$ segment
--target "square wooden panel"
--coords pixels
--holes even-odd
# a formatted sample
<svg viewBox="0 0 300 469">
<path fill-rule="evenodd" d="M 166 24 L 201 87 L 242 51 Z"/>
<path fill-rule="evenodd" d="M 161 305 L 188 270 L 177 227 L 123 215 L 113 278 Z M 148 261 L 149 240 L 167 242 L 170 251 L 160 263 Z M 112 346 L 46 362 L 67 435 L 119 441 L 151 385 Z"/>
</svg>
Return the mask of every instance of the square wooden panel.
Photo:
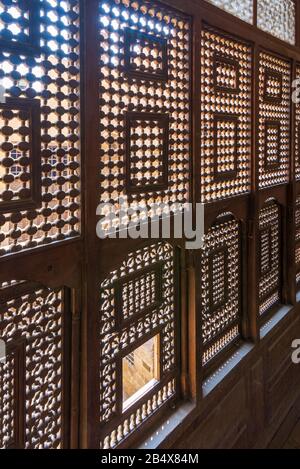
<svg viewBox="0 0 300 469">
<path fill-rule="evenodd" d="M 39 207 L 41 200 L 41 171 L 40 142 L 41 138 L 40 119 L 40 101 L 36 100 L 15 98 L 8 98 L 6 103 L 0 103 L 0 213 L 24 210 Z"/>
<path fill-rule="evenodd" d="M 126 74 L 134 78 L 164 81 L 168 81 L 168 52 L 167 41 L 164 37 L 160 37 L 133 29 L 125 28 L 124 31 L 124 70 Z"/>
<path fill-rule="evenodd" d="M 280 164 L 280 152 L 281 130 L 281 126 L 280 122 L 276 121 L 266 121 L 265 124 L 265 165 L 266 169 L 276 169 Z"/>
<path fill-rule="evenodd" d="M 272 231 L 270 226 L 260 230 L 259 236 L 259 242 L 260 264 L 260 275 L 262 276 L 266 274 L 271 271 L 272 267 Z"/>
<path fill-rule="evenodd" d="M 238 117 L 234 116 L 219 114 L 215 114 L 214 119 L 214 179 L 219 181 L 231 179 L 235 178 L 237 176 L 238 156 Z"/>
<path fill-rule="evenodd" d="M 10 51 L 26 55 L 35 55 L 39 53 L 39 21 L 40 13 L 39 6 L 40 2 L 36 0 L 0 0 L 0 48 L 6 51 Z"/>
<path fill-rule="evenodd" d="M 221 247 L 209 253 L 209 302 L 210 304 L 209 309 L 212 313 L 221 307 L 225 305 L 228 299 L 228 251 L 226 247 Z"/>
<path fill-rule="evenodd" d="M 226 56 L 222 56 L 218 54 L 215 54 L 214 59 L 214 84 L 216 92 L 235 93 L 239 93 L 240 89 L 239 90 L 240 82 L 239 65 L 237 61 L 231 58 Z"/>
<path fill-rule="evenodd" d="M 162 302 L 162 263 L 158 263 L 150 267 L 125 277 L 119 282 L 115 283 L 115 304 L 117 319 L 117 325 L 123 325 L 123 323 L 145 314 L 161 306 Z"/>
<path fill-rule="evenodd" d="M 264 78 L 264 100 L 270 102 L 279 103 L 282 101 L 283 87 L 283 78 L 281 73 L 269 68 L 266 68 Z"/>
<path fill-rule="evenodd" d="M 125 150 L 126 172 L 126 193 L 142 193 L 167 189 L 168 185 L 168 161 L 169 139 L 169 116 L 165 114 L 131 112 L 127 112 L 125 119 Z"/>
</svg>

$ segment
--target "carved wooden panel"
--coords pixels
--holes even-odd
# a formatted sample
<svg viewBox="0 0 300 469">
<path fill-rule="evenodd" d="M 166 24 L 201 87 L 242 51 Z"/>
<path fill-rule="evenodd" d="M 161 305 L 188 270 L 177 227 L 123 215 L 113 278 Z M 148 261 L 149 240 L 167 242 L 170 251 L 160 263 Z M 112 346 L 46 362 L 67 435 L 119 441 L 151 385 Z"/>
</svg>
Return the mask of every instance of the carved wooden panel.
<svg viewBox="0 0 300 469">
<path fill-rule="evenodd" d="M 190 23 L 188 18 L 155 2 L 147 3 L 140 0 L 133 2 L 110 0 L 105 2 L 99 2 L 100 21 L 99 26 L 100 56 L 100 119 L 101 145 L 100 152 L 101 192 L 100 201 L 113 204 L 116 211 L 116 218 L 110 222 L 114 227 L 125 226 L 129 221 L 125 216 L 119 221 L 118 197 L 128 196 L 129 205 L 138 204 L 149 208 L 151 203 L 170 203 L 170 208 L 176 202 L 186 203 L 189 197 L 190 113 L 189 97 L 190 89 Z M 103 229 L 111 228 L 103 224 Z"/>
<path fill-rule="evenodd" d="M 26 55 L 37 54 L 39 49 L 39 23 L 40 17 L 39 4 L 39 0 L 1 0 L 0 5 L 0 48 L 6 51 L 14 51 Z"/>
<path fill-rule="evenodd" d="M 177 321 L 175 295 L 175 264 L 174 249 L 163 241 L 135 252 L 132 252 L 118 269 L 112 272 L 102 283 L 100 293 L 101 306 L 100 317 L 100 341 L 101 349 L 100 372 L 100 393 L 101 447 L 108 449 L 116 446 L 153 415 L 168 401 L 176 396 L 176 384 L 177 380 L 175 343 L 176 325 Z M 155 359 L 159 361 L 160 377 L 156 383 L 127 408 L 122 408 L 123 393 L 122 388 L 122 361 L 136 351 L 139 346 L 154 337 L 159 337 L 159 344 Z"/>
<path fill-rule="evenodd" d="M 240 337 L 241 306 L 240 301 L 241 290 L 240 275 L 241 257 L 240 246 L 241 238 L 239 222 L 227 215 L 226 214 L 223 221 L 221 217 L 215 225 L 211 227 L 205 237 L 205 241 L 202 254 L 201 267 L 202 291 L 201 299 L 202 313 L 202 338 L 204 350 L 202 360 L 204 365 L 207 365 L 213 358 L 234 341 Z"/>
<path fill-rule="evenodd" d="M 251 134 L 251 94 L 252 60 L 251 47 L 214 29 L 205 26 L 202 31 L 201 66 L 201 182 L 201 196 L 202 202 L 208 202 L 248 192 L 250 188 Z"/>
<path fill-rule="evenodd" d="M 280 247 L 281 239 L 280 229 L 281 231 L 280 208 L 274 201 L 270 201 L 260 210 L 259 217 L 259 249 L 258 247 L 260 277 L 259 284 L 259 300 L 260 304 L 259 309 L 260 316 L 267 312 L 270 308 L 280 301 L 281 269 Z"/>
<path fill-rule="evenodd" d="M 14 447 L 20 447 L 36 449 L 47 448 L 61 448 L 65 445 L 68 423 L 65 419 L 65 414 L 67 403 L 67 380 L 68 358 L 65 348 L 65 340 L 67 315 L 64 290 L 53 290 L 24 283 L 18 296 L 18 287 L 15 285 L 1 291 L 0 314 L 0 336 L 5 342 L 7 346 L 6 363 L 0 363 L 0 394 L 2 403 L 0 413 L 1 418 L 0 443 L 1 448 Z"/>
<path fill-rule="evenodd" d="M 0 53 L 0 73 L 7 103 L 0 108 L 8 110 L 9 103 L 14 103 L 13 115 L 6 112 L 6 118 L 1 117 L 0 141 L 0 194 L 5 193 L 5 213 L 0 214 L 0 256 L 77 236 L 80 232 L 80 189 L 79 72 L 79 0 L 66 0 L 61 7 L 50 0 L 46 0 L 40 3 L 40 20 L 36 23 L 41 32 L 39 38 L 40 52 L 34 57 L 20 54 L 16 49 L 4 52 L 2 46 Z M 41 127 L 33 123 L 32 149 L 28 148 L 30 138 L 28 134 L 30 106 L 26 105 L 27 112 L 20 113 L 18 103 L 25 99 L 40 103 Z M 37 184 L 41 184 L 41 207 L 22 206 L 13 213 L 8 213 L 7 209 L 14 198 L 24 202 L 38 197 L 29 194 L 30 187 L 37 195 L 35 188 Z M 7 184 L 13 184 L 12 177 L 18 178 L 17 196 L 13 196 L 7 188 Z M 7 10 L 14 9 L 10 2 L 1 2 Z M 36 175 L 39 164 L 41 169 L 41 176 Z M 38 104 L 32 104 L 32 109 L 37 109 Z M 5 13 L 8 22 L 8 15 L 14 15 L 13 13 Z M 23 6 L 33 2 L 22 2 Z M 10 19 L 8 24 L 15 24 Z"/>
<path fill-rule="evenodd" d="M 40 168 L 41 164 L 40 149 L 40 102 L 37 100 L 14 98 L 8 98 L 5 104 L 0 104 L 0 184 L 0 213 L 35 208 L 39 208 L 41 197 L 41 173 Z"/>
<path fill-rule="evenodd" d="M 260 53 L 259 75 L 258 79 L 259 87 L 259 131 L 258 135 L 259 183 L 260 189 L 274 185 L 288 182 L 289 174 L 290 144 L 290 107 L 291 67 L 290 63 L 276 56 L 265 52 Z"/>
</svg>

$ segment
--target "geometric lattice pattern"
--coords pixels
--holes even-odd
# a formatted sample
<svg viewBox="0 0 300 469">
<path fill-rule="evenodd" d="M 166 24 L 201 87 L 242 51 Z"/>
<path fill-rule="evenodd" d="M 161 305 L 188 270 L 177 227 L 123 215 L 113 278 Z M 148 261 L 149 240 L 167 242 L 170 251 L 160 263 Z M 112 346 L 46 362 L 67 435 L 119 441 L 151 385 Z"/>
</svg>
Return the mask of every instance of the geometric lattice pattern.
<svg viewBox="0 0 300 469">
<path fill-rule="evenodd" d="M 228 37 L 209 27 L 205 27 L 202 32 L 201 65 L 201 196 L 202 202 L 208 202 L 248 192 L 250 187 L 251 137 L 251 88 L 252 66 L 251 47 L 235 39 Z"/>
<path fill-rule="evenodd" d="M 296 283 L 298 284 L 300 280 L 300 196 L 299 193 L 296 197 L 295 210 L 295 254 L 296 274 Z"/>
<path fill-rule="evenodd" d="M 80 191 L 79 138 L 79 0 L 56 1 L 46 0 L 40 2 L 39 39 L 40 52 L 33 56 L 29 54 L 27 45 L 22 50 L 13 48 L 4 52 L 0 46 L 0 78 L 5 89 L 7 118 L 1 116 L 0 144 L 0 256 L 79 235 L 80 226 L 79 199 Z M 40 147 L 31 151 L 28 133 L 30 127 L 29 116 L 15 110 L 13 102 L 9 111 L 10 98 L 21 100 L 32 99 L 40 105 L 41 123 Z M 40 206 L 28 209 L 21 204 L 31 198 L 31 185 L 41 185 Z M 0 10 L 12 27 L 17 24 L 3 12 L 3 8 L 10 9 L 11 2 L 1 1 Z M 14 200 L 20 203 L 20 208 L 12 213 L 7 213 L 7 207 Z M 31 163 L 40 165 L 40 175 L 32 175 Z M 5 213 L 1 213 L 1 196 L 5 201 Z M 20 4 L 20 9 L 26 2 L 12 2 Z M 18 15 L 12 8 L 10 15 Z M 33 135 L 34 142 L 38 140 L 38 136 Z M 16 18 L 23 26 L 23 20 Z M 14 130 L 12 136 L 10 128 Z M 14 38 L 10 40 L 15 44 Z"/>
<path fill-rule="evenodd" d="M 127 195 L 130 208 L 139 205 L 147 208 L 152 203 L 168 203 L 172 212 L 172 204 L 178 202 L 185 203 L 188 199 L 189 167 L 189 136 L 190 108 L 189 104 L 190 80 L 190 24 L 187 18 L 153 2 L 118 0 L 99 1 L 100 79 L 100 130 L 101 134 L 100 161 L 101 184 L 100 191 L 100 202 L 114 204 L 117 216 L 110 222 L 113 227 L 127 226 L 131 216 L 119 219 L 119 198 Z M 111 228 L 103 225 L 103 230 Z"/>
<path fill-rule="evenodd" d="M 20 297 L 0 302 L 0 338 L 5 341 L 7 348 L 6 363 L 0 363 L 0 444 L 0 448 L 21 447 L 28 449 L 57 448 L 63 447 L 63 432 L 64 364 L 63 341 L 64 319 L 63 312 L 64 296 L 62 290 L 52 290 L 40 287 L 30 288 L 27 293 L 23 291 Z M 15 294 L 18 287 L 14 287 Z M 25 419 L 20 419 L 23 414 Z"/>
<path fill-rule="evenodd" d="M 249 23 L 253 24 L 253 0 L 236 0 L 234 1 L 230 0 L 208 0 L 209 2 L 243 20 Z"/>
<path fill-rule="evenodd" d="M 259 187 L 263 188 L 288 182 L 289 172 L 290 144 L 290 104 L 291 68 L 290 63 L 275 56 L 269 54 L 265 52 L 260 52 L 259 80 L 259 134 L 258 138 L 259 178 Z"/>
<path fill-rule="evenodd" d="M 296 180 L 300 180 L 300 102 L 299 102 L 295 104 L 295 119 L 294 140 L 295 144 L 294 142 L 295 160 L 295 174 Z M 299 63 L 296 67 L 296 79 L 300 81 L 300 65 Z"/>
<path fill-rule="evenodd" d="M 269 202 L 260 210 L 259 219 L 259 247 L 258 245 L 260 268 L 259 297 L 260 306 L 259 310 L 261 316 L 275 304 L 279 302 L 280 298 L 280 267 L 281 263 L 280 258 L 280 207 L 274 202 Z"/>
<path fill-rule="evenodd" d="M 169 122 L 168 115 L 156 115 L 152 113 L 126 113 L 126 131 L 127 135 L 126 148 L 126 192 L 129 193 L 137 192 L 141 193 L 163 189 L 168 187 L 168 148 Z"/>
<path fill-rule="evenodd" d="M 271 34 L 276 37 L 293 45 L 295 44 L 295 37 L 296 13 L 295 0 L 273 0 L 269 1 L 263 0 L 257 0 L 257 24 L 260 29 Z"/>
<path fill-rule="evenodd" d="M 225 215 L 225 219 L 217 221 L 209 230 L 205 238 L 202 255 L 201 268 L 202 292 L 202 338 L 204 349 L 202 360 L 204 366 L 234 340 L 239 339 L 239 327 L 241 315 L 240 298 L 240 266 L 241 262 L 240 243 L 240 231 L 239 222 L 229 216 Z"/>
<path fill-rule="evenodd" d="M 166 401 L 175 396 L 176 371 L 175 354 L 175 324 L 176 320 L 174 275 L 175 263 L 173 248 L 168 244 L 160 242 L 130 254 L 119 269 L 111 273 L 101 285 L 100 340 L 101 357 L 100 362 L 100 419 L 103 426 L 101 433 L 101 447 L 108 449 L 116 446 L 142 423 L 154 414 Z M 148 339 L 158 335 L 160 339 L 160 379 L 150 393 L 125 410 L 121 407 L 122 399 L 122 384 L 121 386 L 122 359 Z M 122 297 L 122 310 L 116 306 L 118 302 L 117 297 Z M 159 302 L 157 292 L 161 288 Z M 123 315 L 120 322 L 117 316 Z M 137 299 L 140 303 L 136 304 Z"/>
<path fill-rule="evenodd" d="M 0 48 L 7 50 L 15 50 L 20 52 L 35 53 L 38 47 L 38 23 L 39 19 L 38 10 L 39 4 L 38 0 L 23 1 L 21 0 L 2 0 L 0 3 Z"/>
</svg>

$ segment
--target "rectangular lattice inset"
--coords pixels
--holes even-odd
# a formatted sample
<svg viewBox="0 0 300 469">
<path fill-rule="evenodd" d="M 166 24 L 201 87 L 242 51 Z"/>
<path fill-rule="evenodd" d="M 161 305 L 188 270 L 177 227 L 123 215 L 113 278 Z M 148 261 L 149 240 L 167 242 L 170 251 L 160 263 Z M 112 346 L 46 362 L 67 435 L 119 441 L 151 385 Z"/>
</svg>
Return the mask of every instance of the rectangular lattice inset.
<svg viewBox="0 0 300 469">
<path fill-rule="evenodd" d="M 33 99 L 40 102 L 41 126 L 35 125 L 32 141 L 37 141 L 37 132 L 41 133 L 40 144 L 36 152 L 38 159 L 32 154 L 32 160 L 41 160 L 41 207 L 36 209 L 24 209 L 5 214 L 0 214 L 0 256 L 80 235 L 80 163 L 79 98 L 79 0 L 43 0 L 40 4 L 41 15 L 37 25 L 40 30 L 40 38 L 41 52 L 37 57 L 27 56 L 22 57 L 15 51 L 0 52 L 0 67 L 3 87 L 8 105 L 10 99 L 16 100 Z M 28 189 L 29 166 L 28 155 L 20 156 L 18 152 L 25 152 L 28 127 L 28 119 L 13 118 L 8 126 L 2 123 L 0 135 L 6 132 L 5 127 L 13 127 L 13 133 L 9 138 L 9 142 L 20 146 L 10 150 L 1 148 L 1 158 L 3 150 L 11 152 L 7 161 L 9 171 L 14 173 L 14 178 L 19 178 L 25 187 L 25 196 Z M 2 180 L 0 191 L 4 190 Z M 12 160 L 16 160 L 16 164 L 11 165 Z M 26 113 L 21 116 L 26 118 Z"/>
<path fill-rule="evenodd" d="M 282 101 L 283 83 L 283 78 L 281 73 L 271 69 L 265 68 L 264 97 L 263 95 L 264 101 L 268 101 L 272 103 L 279 103 Z"/>
<path fill-rule="evenodd" d="M 136 275 L 130 276 L 124 280 L 115 284 L 115 297 L 116 311 L 118 315 L 118 320 L 120 324 L 133 316 L 143 314 L 150 310 L 159 306 L 162 300 L 161 269 L 161 265 L 157 265 L 155 269 L 147 269 Z"/>
<path fill-rule="evenodd" d="M 243 20 L 249 23 L 253 24 L 253 0 L 234 0 L 236 1 L 230 0 L 207 0 L 211 3 L 222 9 Z"/>
<path fill-rule="evenodd" d="M 38 52 L 39 44 L 39 0 L 0 0 L 0 49 L 7 51 L 15 51 L 24 54 L 35 54 Z"/>
<path fill-rule="evenodd" d="M 101 137 L 100 158 L 101 188 L 100 201 L 114 205 L 116 215 L 108 227 L 104 221 L 100 224 L 104 231 L 114 228 L 126 227 L 132 217 L 123 215 L 119 220 L 120 211 L 119 198 L 128 194 L 128 203 L 131 208 L 137 205 L 150 209 L 150 205 L 164 203 L 169 204 L 171 211 L 176 210 L 176 204 L 188 202 L 189 195 L 190 123 L 190 19 L 155 1 L 150 3 L 139 0 L 129 3 L 125 0 L 104 0 L 99 2 L 100 81 L 100 129 Z M 129 156 L 128 147 L 129 135 L 125 136 L 127 112 L 145 114 L 145 122 L 138 125 Z M 147 121 L 146 115 L 162 116 L 158 121 L 153 118 Z M 167 118 L 169 122 L 168 138 L 166 134 Z M 159 210 L 153 210 L 153 216 L 159 215 Z"/>
<path fill-rule="evenodd" d="M 39 207 L 41 195 L 40 150 L 40 104 L 38 100 L 10 98 L 4 103 L 0 104 L 0 213 Z"/>
<path fill-rule="evenodd" d="M 280 166 L 280 152 L 281 130 L 281 123 L 278 121 L 266 121 L 265 124 L 265 168 L 268 169 Z"/>
<path fill-rule="evenodd" d="M 168 115 L 164 115 L 152 113 L 144 113 L 128 112 L 126 115 L 126 122 L 125 126 L 126 132 L 126 143 L 125 147 L 126 157 L 126 193 L 143 193 L 146 191 L 158 191 L 168 188 L 168 162 L 169 140 L 169 119 Z"/>
<path fill-rule="evenodd" d="M 214 180 L 226 180 L 236 177 L 238 168 L 238 118 L 233 116 L 219 115 L 215 113 L 214 124 L 214 130 L 215 150 L 214 148 L 215 161 Z"/>
<path fill-rule="evenodd" d="M 210 311 L 213 311 L 227 302 L 227 297 L 228 285 L 227 281 L 228 259 L 228 251 L 222 248 L 214 252 L 210 253 L 209 260 L 209 284 L 215 286 L 210 289 L 210 305 L 209 307 Z"/>
<path fill-rule="evenodd" d="M 260 269 L 261 275 L 263 275 L 269 272 L 272 268 L 272 236 L 271 227 L 267 227 L 267 228 L 261 230 L 260 233 L 259 241 L 260 257 Z"/>
<path fill-rule="evenodd" d="M 153 35 L 142 32 L 135 29 L 126 28 L 124 32 L 125 36 L 124 47 L 125 73 L 129 76 L 136 78 L 167 81 L 168 77 L 168 60 L 167 39 L 162 37 L 157 37 Z"/>
<path fill-rule="evenodd" d="M 131 253 L 118 269 L 110 274 L 102 283 L 100 292 L 101 302 L 100 331 L 99 330 L 101 352 L 100 363 L 100 393 L 101 447 L 107 449 L 115 447 L 146 420 L 159 410 L 169 400 L 175 397 L 176 367 L 175 335 L 176 323 L 176 313 L 174 276 L 175 262 L 173 246 L 162 242 Z M 124 410 L 122 404 L 123 400 L 122 387 L 118 383 L 122 382 L 122 364 L 125 358 L 133 363 L 135 350 L 143 343 L 153 336 L 159 337 L 159 344 L 156 348 L 159 355 L 154 358 L 159 364 L 159 378 L 153 387 L 151 392 L 147 390 L 147 395 L 141 394 L 135 403 Z M 119 314 L 120 300 L 116 299 L 116 287 L 119 291 L 117 297 L 121 298 L 122 306 L 122 311 L 126 318 L 126 322 L 118 324 L 117 318 Z M 139 314 L 144 306 L 144 315 Z M 156 272 L 159 272 L 160 281 Z M 156 291 L 161 288 L 161 292 Z"/>
<path fill-rule="evenodd" d="M 6 363 L 0 363 L 0 395 L 6 402 L 6 406 L 0 410 L 2 414 L 0 446 L 5 448 L 9 445 L 35 449 L 48 448 L 62 448 L 64 439 L 63 429 L 65 424 L 64 419 L 64 353 L 63 339 L 64 329 L 64 298 L 63 291 L 42 288 L 30 289 L 28 293 L 22 293 L 20 297 L 0 302 L 0 337 L 7 345 L 7 352 Z M 21 414 L 24 414 L 23 430 L 19 427 Z M 19 404 L 24 399 L 23 405 Z"/>
<path fill-rule="evenodd" d="M 296 15 L 295 0 L 273 0 L 269 1 L 263 0 L 257 0 L 257 26 L 264 31 L 269 33 L 278 38 L 291 44 L 295 44 L 296 20 Z"/>
<path fill-rule="evenodd" d="M 239 92 L 240 81 L 239 72 L 239 65 L 237 61 L 225 56 L 220 55 L 216 54 L 214 61 L 215 88 L 216 91 L 233 92 L 231 93 Z"/>
<path fill-rule="evenodd" d="M 201 66 L 201 199 L 203 203 L 248 192 L 250 188 L 251 138 L 251 108 L 252 50 L 250 46 L 207 26 L 202 31 Z"/>
<path fill-rule="evenodd" d="M 259 219 L 259 227 L 260 241 L 259 245 L 260 273 L 259 289 L 260 309 L 260 314 L 262 314 L 268 310 L 275 303 L 279 301 L 280 293 L 280 210 L 278 205 L 274 202 L 270 202 L 260 210 Z"/>
<path fill-rule="evenodd" d="M 224 220 L 217 223 L 211 227 L 205 238 L 202 256 L 201 266 L 202 278 L 202 337 L 204 348 L 204 353 L 202 358 L 203 364 L 206 364 L 212 359 L 234 340 L 239 339 L 239 327 L 241 315 L 240 299 L 240 265 L 241 261 L 240 244 L 240 229 L 238 221 L 226 216 Z"/>
<path fill-rule="evenodd" d="M 259 124 L 258 147 L 259 169 L 259 187 L 263 188 L 287 182 L 289 177 L 290 139 L 290 97 L 291 75 L 291 66 L 289 62 L 265 52 L 260 52 L 259 79 Z"/>
</svg>

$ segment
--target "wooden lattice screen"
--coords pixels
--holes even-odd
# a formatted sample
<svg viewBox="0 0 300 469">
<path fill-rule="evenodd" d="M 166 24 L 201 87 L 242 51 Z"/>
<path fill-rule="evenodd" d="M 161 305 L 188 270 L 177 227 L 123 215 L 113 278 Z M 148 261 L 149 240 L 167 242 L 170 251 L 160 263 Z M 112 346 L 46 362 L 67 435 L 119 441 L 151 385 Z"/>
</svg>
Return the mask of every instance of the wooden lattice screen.
<svg viewBox="0 0 300 469">
<path fill-rule="evenodd" d="M 299 1 L 168 0 L 161 2 L 154 0 L 0 0 L 0 86 L 5 90 L 0 102 L 0 336 L 6 345 L 6 360 L 0 363 L 0 447 L 36 448 L 91 447 L 99 448 L 132 447 L 149 430 L 187 398 L 202 399 L 202 381 L 247 340 L 259 342 L 260 328 L 281 304 L 295 303 L 300 277 L 300 104 L 292 104 L 293 80 L 300 77 Z M 159 203 L 169 204 L 171 222 L 178 205 L 188 203 L 205 203 L 205 235 L 202 249 L 186 250 L 184 239 L 164 238 L 159 235 L 152 239 L 98 239 L 95 226 L 108 233 L 115 228 L 122 234 L 136 215 L 134 208 L 144 207 L 139 216 L 147 226 L 161 214 Z M 115 215 L 99 222 L 99 203 L 111 203 Z M 136 375 L 137 387 L 129 387 L 126 377 Z M 125 198 L 132 212 L 124 214 L 120 204 Z M 137 361 L 141 361 L 145 375 L 137 373 Z"/>
</svg>

